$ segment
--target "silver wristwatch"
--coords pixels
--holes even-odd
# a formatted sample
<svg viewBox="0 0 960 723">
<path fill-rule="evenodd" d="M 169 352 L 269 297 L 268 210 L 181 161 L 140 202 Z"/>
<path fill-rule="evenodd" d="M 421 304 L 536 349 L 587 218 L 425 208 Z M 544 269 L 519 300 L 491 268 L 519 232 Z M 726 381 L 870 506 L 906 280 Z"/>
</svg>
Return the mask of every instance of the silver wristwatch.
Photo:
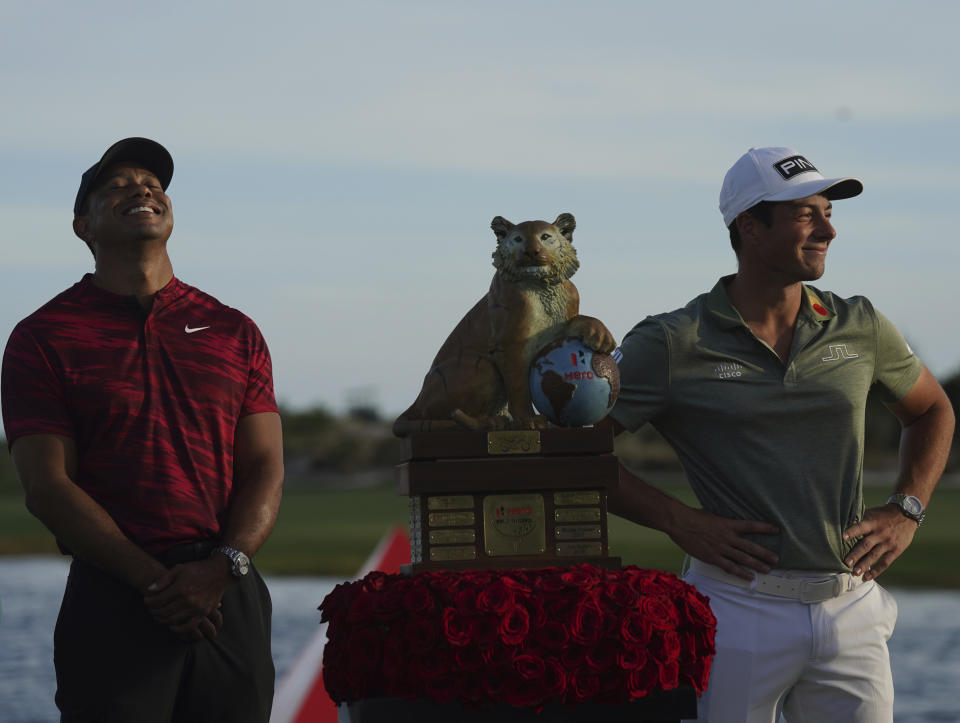
<svg viewBox="0 0 960 723">
<path fill-rule="evenodd" d="M 249 573 L 250 561 L 247 555 L 236 549 L 225 545 L 216 547 L 211 554 L 224 554 L 232 561 L 231 573 L 234 577 L 241 578 Z"/>
<path fill-rule="evenodd" d="M 915 521 L 918 525 L 922 524 L 925 518 L 925 507 L 917 497 L 902 493 L 898 493 L 893 495 L 887 500 L 887 504 L 895 504 L 905 516 Z"/>
</svg>

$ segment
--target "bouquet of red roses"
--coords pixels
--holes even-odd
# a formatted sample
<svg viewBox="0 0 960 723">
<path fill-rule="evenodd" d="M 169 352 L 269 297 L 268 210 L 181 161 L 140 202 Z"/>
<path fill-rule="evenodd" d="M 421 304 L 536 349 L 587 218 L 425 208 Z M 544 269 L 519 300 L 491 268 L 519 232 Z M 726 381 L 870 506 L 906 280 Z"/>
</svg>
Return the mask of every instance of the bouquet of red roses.
<svg viewBox="0 0 960 723">
<path fill-rule="evenodd" d="M 629 567 L 616 571 L 581 565 L 570 568 L 498 571 L 435 571 L 410 576 L 373 572 L 360 580 L 338 585 L 321 603 L 322 621 L 329 623 L 322 671 L 327 692 L 336 703 L 383 696 L 478 705 L 497 702 L 538 709 L 551 700 L 571 704 L 587 701 L 621 703 L 689 683 L 699 694 L 706 688 L 714 647 L 716 622 L 705 597 L 670 573 Z"/>
</svg>

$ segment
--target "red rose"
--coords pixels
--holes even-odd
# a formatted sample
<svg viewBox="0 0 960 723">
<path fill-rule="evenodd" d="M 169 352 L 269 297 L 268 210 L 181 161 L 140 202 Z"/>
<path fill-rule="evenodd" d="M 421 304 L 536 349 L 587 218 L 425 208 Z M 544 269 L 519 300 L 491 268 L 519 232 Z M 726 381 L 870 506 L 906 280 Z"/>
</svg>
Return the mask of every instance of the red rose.
<svg viewBox="0 0 960 723">
<path fill-rule="evenodd" d="M 321 622 L 327 622 L 332 619 L 340 619 L 350 607 L 357 585 L 354 583 L 342 583 L 337 585 L 324 599 L 318 608 L 321 612 Z"/>
<path fill-rule="evenodd" d="M 693 589 L 684 596 L 684 603 L 688 620 L 692 623 L 712 627 L 716 627 L 716 619 L 709 605 L 709 600 L 710 599 Z"/>
<path fill-rule="evenodd" d="M 436 606 L 433 594 L 429 587 L 423 584 L 414 584 L 407 588 L 402 595 L 404 608 L 409 612 L 415 614 L 421 614 L 428 613 L 434 610 Z"/>
<path fill-rule="evenodd" d="M 477 703 L 483 700 L 486 692 L 483 683 L 483 678 L 480 674 L 475 675 L 460 675 L 460 694 L 463 699 L 470 703 Z"/>
<path fill-rule="evenodd" d="M 705 657 L 697 660 L 681 668 L 681 673 L 686 680 L 696 689 L 698 695 L 703 693 L 707 688 L 712 661 L 712 657 Z"/>
<path fill-rule="evenodd" d="M 452 645 L 457 646 L 466 645 L 471 642 L 471 632 L 472 628 L 470 620 L 464 616 L 457 610 L 451 607 L 444 608 L 442 619 L 442 627 L 445 639 Z"/>
<path fill-rule="evenodd" d="M 646 665 L 649 657 L 648 651 L 645 647 L 635 646 L 626 646 L 617 654 L 617 663 L 620 668 L 629 671 L 636 670 Z"/>
<path fill-rule="evenodd" d="M 538 656 L 529 654 L 519 654 L 514 657 L 512 663 L 515 672 L 522 678 L 526 680 L 542 680 L 545 675 L 545 664 L 543 659 Z"/>
<path fill-rule="evenodd" d="M 562 665 L 553 657 L 544 659 L 544 689 L 547 696 L 554 697 L 559 697 L 564 693 L 567 683 L 567 675 Z"/>
<path fill-rule="evenodd" d="M 363 592 L 377 592 L 383 590 L 388 586 L 391 576 L 386 573 L 378 571 L 373 571 L 361 580 Z"/>
<path fill-rule="evenodd" d="M 587 650 L 585 659 L 588 666 L 595 671 L 606 671 L 613 667 L 616 663 L 618 648 L 616 644 L 609 640 L 603 639 Z"/>
<path fill-rule="evenodd" d="M 395 673 L 401 673 L 406 665 L 406 650 L 404 646 L 404 639 L 398 635 L 387 635 L 384 641 L 382 651 L 383 666 L 388 675 Z"/>
<path fill-rule="evenodd" d="M 491 670 L 498 669 L 505 669 L 511 667 L 512 662 L 514 655 L 514 649 L 501 645 L 496 646 L 483 650 L 481 656 L 487 669 Z"/>
<path fill-rule="evenodd" d="M 597 569 L 586 565 L 581 565 L 561 573 L 561 580 L 569 587 L 574 587 L 583 590 L 589 590 L 599 582 Z"/>
<path fill-rule="evenodd" d="M 537 628 L 545 624 L 549 619 L 544 607 L 544 601 L 538 596 L 524 596 L 524 604 L 531 618 L 531 626 Z"/>
<path fill-rule="evenodd" d="M 600 608 L 591 601 L 576 605 L 570 632 L 572 638 L 578 642 L 588 645 L 597 641 L 604 632 L 604 615 Z"/>
<path fill-rule="evenodd" d="M 484 667 L 484 660 L 479 649 L 476 646 L 470 645 L 457 648 L 454 653 L 457 668 L 461 671 L 467 672 L 471 672 L 479 670 Z"/>
<path fill-rule="evenodd" d="M 622 638 L 625 642 L 643 646 L 648 645 L 651 637 L 652 630 L 652 626 L 648 619 L 640 611 L 630 611 L 623 619 L 620 632 Z"/>
<path fill-rule="evenodd" d="M 535 631 L 534 636 L 536 643 L 547 650 L 556 651 L 563 649 L 569 639 L 569 635 L 566 628 L 560 623 L 552 620 L 545 623 Z"/>
<path fill-rule="evenodd" d="M 627 674 L 619 670 L 614 668 L 598 674 L 599 688 L 594 697 L 595 702 L 606 704 L 614 704 L 622 702 L 627 699 Z"/>
<path fill-rule="evenodd" d="M 624 609 L 630 609 L 636 605 L 638 598 L 638 594 L 627 584 L 623 582 L 606 582 L 603 587 L 603 594 L 604 598 L 614 605 Z"/>
<path fill-rule="evenodd" d="M 584 665 L 586 650 L 583 646 L 574 643 L 570 643 L 560 651 L 560 658 L 564 668 L 571 672 L 579 668 Z"/>
<path fill-rule="evenodd" d="M 510 607 L 514 605 L 514 591 L 501 580 L 496 580 L 492 584 L 481 591 L 477 598 L 477 608 L 482 611 L 501 614 Z"/>
<path fill-rule="evenodd" d="M 659 677 L 660 687 L 665 690 L 669 690 L 675 688 L 679 685 L 679 663 L 675 660 L 669 661 L 658 661 L 659 671 Z"/>
<path fill-rule="evenodd" d="M 566 589 L 567 586 L 559 573 L 554 568 L 550 574 L 546 574 L 535 581 L 535 588 L 548 595 L 550 595 L 561 592 Z"/>
<path fill-rule="evenodd" d="M 488 648 L 496 644 L 499 638 L 499 619 L 489 615 L 476 615 L 469 619 L 471 627 L 471 639 L 482 648 Z"/>
<path fill-rule="evenodd" d="M 509 575 L 501 575 L 500 582 L 515 593 L 527 593 L 531 592 L 531 587 L 526 580 L 518 579 L 521 577 L 526 577 L 528 571 L 522 570 L 512 572 L 516 577 Z"/>
<path fill-rule="evenodd" d="M 352 623 L 369 623 L 373 617 L 374 607 L 373 596 L 359 592 L 353 599 L 350 605 L 346 620 Z"/>
<path fill-rule="evenodd" d="M 438 635 L 438 630 L 434 622 L 424 618 L 415 618 L 407 622 L 403 629 L 403 638 L 407 647 L 411 652 L 420 653 L 429 651 L 435 646 Z"/>
<path fill-rule="evenodd" d="M 349 660 L 348 664 L 352 674 L 358 674 L 368 676 L 379 670 L 381 655 L 381 640 L 378 632 L 370 628 L 362 628 L 355 631 L 350 637 L 347 649 Z"/>
<path fill-rule="evenodd" d="M 504 611 L 500 621 L 499 630 L 500 638 L 504 644 L 511 645 L 518 645 L 523 642 L 529 632 L 530 626 L 529 614 L 526 609 L 518 605 L 513 605 Z"/>
<path fill-rule="evenodd" d="M 695 635 L 696 641 L 696 647 L 699 656 L 711 656 L 715 654 L 715 627 L 710 629 L 698 631 Z"/>
<path fill-rule="evenodd" d="M 679 622 L 679 613 L 671 600 L 656 596 L 648 596 L 641 599 L 640 606 L 640 611 L 649 622 L 653 628 L 661 630 L 672 630 L 676 628 Z"/>
<path fill-rule="evenodd" d="M 453 666 L 453 657 L 448 649 L 438 647 L 414 658 L 414 666 L 422 679 L 428 681 L 438 678 L 443 675 L 447 675 Z"/>
<path fill-rule="evenodd" d="M 659 668 L 653 660 L 650 660 L 646 666 L 631 671 L 629 675 L 627 684 L 629 697 L 633 699 L 645 697 L 652 690 L 656 687 L 659 681 Z"/>
<path fill-rule="evenodd" d="M 675 661 L 679 659 L 681 648 L 680 638 L 677 632 L 673 630 L 667 630 L 661 632 L 659 636 L 659 644 L 656 645 L 658 658 L 662 661 Z"/>
<path fill-rule="evenodd" d="M 530 707 L 537 708 L 545 701 L 546 694 L 541 681 L 520 679 L 511 675 L 503 680 L 502 701 L 513 707 Z"/>
<path fill-rule="evenodd" d="M 573 672 L 568 681 L 567 693 L 569 698 L 576 702 L 583 702 L 591 699 L 595 695 L 599 688 L 599 682 L 595 672 L 584 668 L 579 668 Z"/>
<path fill-rule="evenodd" d="M 483 688 L 488 698 L 494 701 L 502 700 L 504 689 L 505 677 L 499 669 L 488 669 L 483 677 Z"/>
<path fill-rule="evenodd" d="M 456 699 L 460 691 L 460 676 L 448 672 L 426 680 L 425 685 L 426 695 L 439 703 L 445 703 Z"/>
<path fill-rule="evenodd" d="M 468 614 L 474 614 L 477 610 L 477 592 L 473 589 L 462 589 L 457 591 L 454 597 L 454 605 L 461 613 Z"/>
</svg>

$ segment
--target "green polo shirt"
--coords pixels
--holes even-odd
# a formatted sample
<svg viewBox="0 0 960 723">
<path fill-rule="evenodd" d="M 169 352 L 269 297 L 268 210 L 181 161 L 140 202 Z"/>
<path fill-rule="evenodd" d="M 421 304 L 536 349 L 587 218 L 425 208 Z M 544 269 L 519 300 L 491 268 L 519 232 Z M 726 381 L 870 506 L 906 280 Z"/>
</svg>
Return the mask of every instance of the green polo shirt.
<svg viewBox="0 0 960 723">
<path fill-rule="evenodd" d="M 863 517 L 862 480 L 865 405 L 868 392 L 875 385 L 888 401 L 900 401 L 918 379 L 922 365 L 895 327 L 863 297 L 841 298 L 806 285 L 790 355 L 786 364 L 748 328 L 726 293 L 727 277 L 682 309 L 644 319 L 626 336 L 621 347 L 621 391 L 611 416 L 631 431 L 650 421 L 674 448 L 702 507 L 726 518 L 766 521 L 780 526 L 781 534 L 751 537 L 780 556 L 779 568 L 836 571 L 848 570 L 842 559 L 853 545 L 842 541 L 843 530 Z"/>
</svg>

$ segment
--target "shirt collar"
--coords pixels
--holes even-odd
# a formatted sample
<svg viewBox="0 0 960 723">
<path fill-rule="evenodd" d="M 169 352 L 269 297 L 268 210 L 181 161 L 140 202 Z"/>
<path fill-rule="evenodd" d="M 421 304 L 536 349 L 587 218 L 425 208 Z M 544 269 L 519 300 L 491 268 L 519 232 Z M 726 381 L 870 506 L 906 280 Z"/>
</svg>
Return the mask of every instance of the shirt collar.
<svg viewBox="0 0 960 723">
<path fill-rule="evenodd" d="M 91 302 L 114 306 L 129 306 L 131 303 L 139 308 L 139 304 L 134 296 L 115 293 L 101 288 L 93 283 L 93 273 L 86 273 L 79 283 L 86 298 Z M 187 291 L 188 287 L 174 276 L 167 284 L 155 293 L 154 297 L 153 310 L 158 310 L 167 306 L 182 296 Z"/>
<path fill-rule="evenodd" d="M 726 287 L 733 279 L 735 275 L 729 275 L 720 278 L 707 297 L 707 305 L 708 311 L 722 330 L 746 325 L 727 294 Z M 803 285 L 800 315 L 819 323 L 825 322 L 835 317 L 836 311 L 831 301 L 819 291 L 809 286 Z"/>
</svg>

